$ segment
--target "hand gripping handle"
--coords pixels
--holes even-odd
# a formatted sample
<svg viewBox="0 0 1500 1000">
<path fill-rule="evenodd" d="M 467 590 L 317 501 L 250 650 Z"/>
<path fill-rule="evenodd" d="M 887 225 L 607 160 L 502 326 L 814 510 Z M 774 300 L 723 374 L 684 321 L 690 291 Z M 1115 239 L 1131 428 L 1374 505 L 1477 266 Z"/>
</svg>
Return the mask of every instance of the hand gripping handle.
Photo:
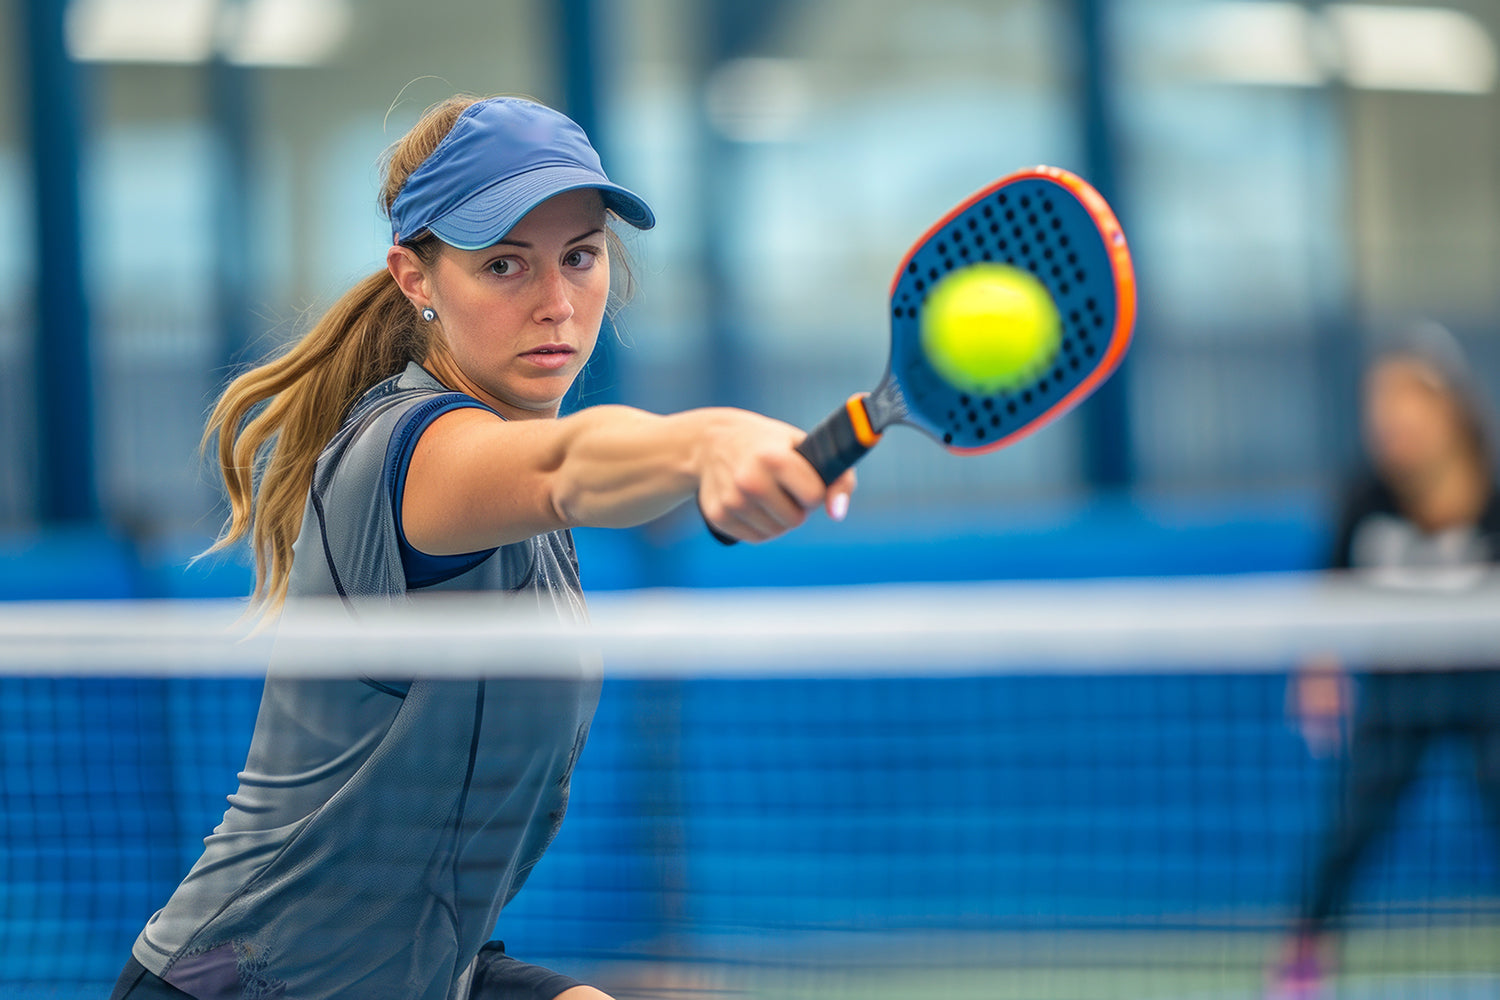
<svg viewBox="0 0 1500 1000">
<path fill-rule="evenodd" d="M 863 402 L 864 394 L 857 394 L 813 429 L 794 449 L 809 462 L 825 484 L 830 485 L 855 464 L 880 440 L 881 435 L 873 430 Z M 735 544 L 737 540 L 708 525 L 708 529 L 715 539 L 727 546 Z"/>
</svg>

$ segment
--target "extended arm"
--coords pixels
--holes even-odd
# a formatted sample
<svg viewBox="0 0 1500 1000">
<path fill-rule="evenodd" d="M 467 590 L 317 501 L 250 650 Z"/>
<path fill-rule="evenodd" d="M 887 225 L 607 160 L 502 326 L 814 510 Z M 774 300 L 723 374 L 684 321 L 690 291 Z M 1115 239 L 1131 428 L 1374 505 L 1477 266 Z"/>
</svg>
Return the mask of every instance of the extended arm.
<svg viewBox="0 0 1500 1000">
<path fill-rule="evenodd" d="M 410 544 L 433 555 L 478 551 L 560 528 L 584 526 L 624 527 L 647 522 L 696 496 L 705 516 L 718 530 L 747 541 L 767 540 L 800 525 L 820 502 L 839 517 L 855 484 L 851 474 L 826 488 L 808 463 L 792 449 L 805 435 L 800 429 L 750 412 L 726 408 L 693 410 L 664 417 L 623 406 L 600 406 L 560 419 L 506 421 L 481 409 L 465 408 L 441 416 L 424 432 L 413 453 L 402 502 L 403 528 Z"/>
</svg>

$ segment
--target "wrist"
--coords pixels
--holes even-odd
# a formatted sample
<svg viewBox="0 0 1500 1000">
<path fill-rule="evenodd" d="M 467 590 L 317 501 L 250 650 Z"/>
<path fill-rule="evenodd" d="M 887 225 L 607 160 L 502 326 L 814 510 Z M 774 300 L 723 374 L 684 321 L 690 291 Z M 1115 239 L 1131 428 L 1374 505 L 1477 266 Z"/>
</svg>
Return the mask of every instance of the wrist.
<svg viewBox="0 0 1500 1000">
<path fill-rule="evenodd" d="M 723 438 L 733 421 L 736 411 L 730 408 L 711 407 L 685 411 L 675 416 L 684 420 L 687 444 L 684 469 L 692 481 L 695 492 L 700 488 L 716 455 L 723 455 Z"/>
</svg>

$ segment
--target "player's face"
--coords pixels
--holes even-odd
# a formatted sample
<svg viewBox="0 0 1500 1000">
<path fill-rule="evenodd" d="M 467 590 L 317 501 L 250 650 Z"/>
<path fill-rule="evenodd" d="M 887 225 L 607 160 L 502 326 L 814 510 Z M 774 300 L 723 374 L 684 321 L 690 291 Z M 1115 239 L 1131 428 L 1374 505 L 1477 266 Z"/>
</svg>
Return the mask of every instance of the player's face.
<svg viewBox="0 0 1500 1000">
<path fill-rule="evenodd" d="M 445 246 L 429 272 L 432 305 L 441 324 L 443 338 L 427 361 L 442 381 L 479 397 L 511 419 L 556 416 L 562 399 L 595 346 L 607 302 L 610 278 L 603 203 L 597 191 L 586 189 L 560 194 L 533 209 L 495 246 L 470 252 Z"/>
<path fill-rule="evenodd" d="M 1379 468 L 1394 476 L 1420 475 L 1464 453 L 1466 442 L 1461 412 L 1452 394 L 1437 374 L 1417 360 L 1390 359 L 1377 364 L 1367 376 L 1365 387 L 1365 418 L 1367 439 L 1372 459 Z"/>
</svg>

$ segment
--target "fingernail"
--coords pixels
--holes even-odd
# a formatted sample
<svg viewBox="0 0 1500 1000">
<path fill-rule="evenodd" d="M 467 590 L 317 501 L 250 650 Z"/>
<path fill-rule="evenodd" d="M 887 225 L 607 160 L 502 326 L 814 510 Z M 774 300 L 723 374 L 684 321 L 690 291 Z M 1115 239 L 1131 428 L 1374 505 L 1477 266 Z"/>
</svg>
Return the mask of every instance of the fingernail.
<svg viewBox="0 0 1500 1000">
<path fill-rule="evenodd" d="M 843 521 L 847 515 L 849 507 L 849 496 L 846 494 L 839 494 L 832 499 L 830 513 L 831 518 L 835 521 Z"/>
</svg>

